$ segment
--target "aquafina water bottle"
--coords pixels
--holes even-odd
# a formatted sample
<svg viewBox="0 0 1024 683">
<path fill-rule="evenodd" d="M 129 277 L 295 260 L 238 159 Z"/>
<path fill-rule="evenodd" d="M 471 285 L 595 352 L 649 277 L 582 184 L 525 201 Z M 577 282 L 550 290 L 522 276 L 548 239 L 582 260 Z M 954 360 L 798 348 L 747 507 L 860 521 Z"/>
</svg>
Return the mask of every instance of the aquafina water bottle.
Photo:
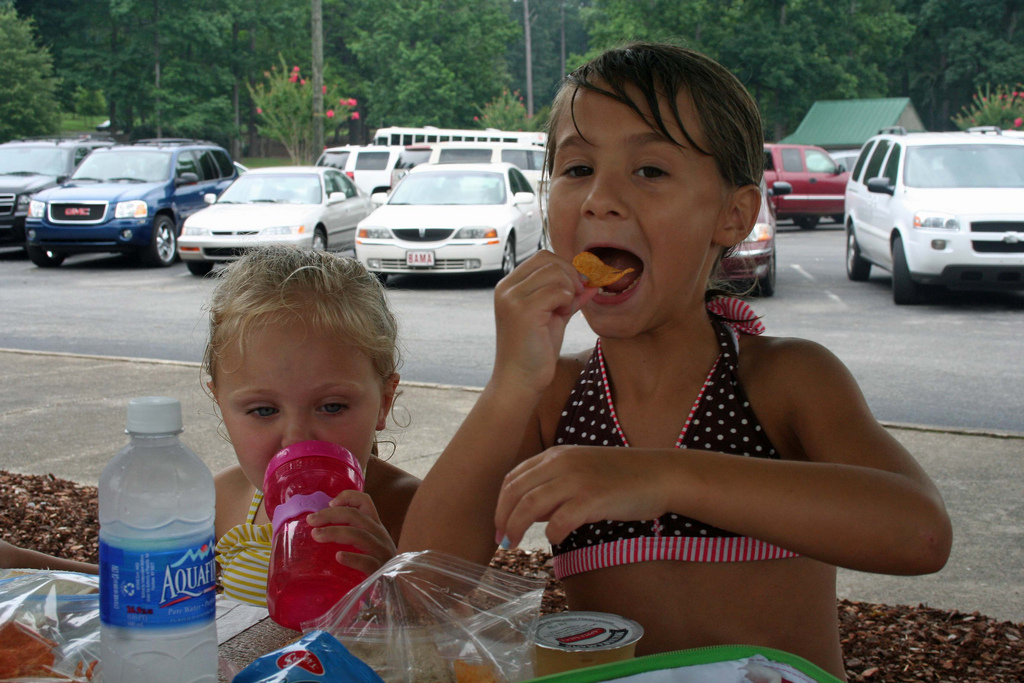
<svg viewBox="0 0 1024 683">
<path fill-rule="evenodd" d="M 99 484 L 100 554 L 101 668 L 103 683 L 215 683 L 217 679 L 217 641 L 215 621 L 215 590 L 214 527 L 215 493 L 212 475 L 204 463 L 178 439 L 182 429 L 181 406 L 176 399 L 164 397 L 132 398 L 127 409 L 127 432 L 131 441 L 104 467 Z"/>
</svg>

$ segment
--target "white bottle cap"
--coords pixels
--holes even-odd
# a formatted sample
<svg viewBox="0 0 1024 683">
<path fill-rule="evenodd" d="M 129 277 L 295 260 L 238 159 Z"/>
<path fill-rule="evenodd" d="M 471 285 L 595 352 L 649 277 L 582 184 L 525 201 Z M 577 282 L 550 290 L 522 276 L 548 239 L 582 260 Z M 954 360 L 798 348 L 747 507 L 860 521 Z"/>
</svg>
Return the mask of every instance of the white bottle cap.
<svg viewBox="0 0 1024 683">
<path fill-rule="evenodd" d="M 179 433 L 183 431 L 181 409 L 180 403 L 177 399 L 169 397 L 152 396 L 131 399 L 128 405 L 127 414 L 127 432 L 134 434 L 158 434 Z"/>
</svg>

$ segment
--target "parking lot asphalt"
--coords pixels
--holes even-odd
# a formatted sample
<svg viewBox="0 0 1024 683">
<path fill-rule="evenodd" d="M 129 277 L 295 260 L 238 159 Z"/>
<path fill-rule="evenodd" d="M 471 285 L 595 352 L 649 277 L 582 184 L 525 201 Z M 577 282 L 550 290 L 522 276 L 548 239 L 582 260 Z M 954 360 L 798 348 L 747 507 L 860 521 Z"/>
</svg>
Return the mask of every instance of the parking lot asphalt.
<svg viewBox="0 0 1024 683">
<path fill-rule="evenodd" d="M 104 464 L 125 444 L 124 425 L 127 402 L 132 397 L 157 394 L 175 397 L 182 402 L 185 430 L 182 438 L 215 473 L 235 460 L 204 386 L 200 366 L 192 363 L 31 352 L 0 349 L 0 373 L 4 388 L 0 395 L 0 469 L 27 474 L 50 474 L 86 485 L 96 485 Z M 920 577 L 898 577 L 839 570 L 839 597 L 877 603 L 919 605 L 973 612 L 1004 620 L 1024 623 L 1024 438 L 1024 434 L 965 430 L 947 431 L 888 423 L 886 427 L 919 461 L 940 488 L 954 524 L 954 546 L 948 565 L 936 574 Z M 476 400 L 479 389 L 427 384 L 403 384 L 395 408 L 395 425 L 383 434 L 382 455 L 418 477 L 425 475 Z M 535 524 L 523 547 L 548 549 L 542 526 Z"/>
</svg>

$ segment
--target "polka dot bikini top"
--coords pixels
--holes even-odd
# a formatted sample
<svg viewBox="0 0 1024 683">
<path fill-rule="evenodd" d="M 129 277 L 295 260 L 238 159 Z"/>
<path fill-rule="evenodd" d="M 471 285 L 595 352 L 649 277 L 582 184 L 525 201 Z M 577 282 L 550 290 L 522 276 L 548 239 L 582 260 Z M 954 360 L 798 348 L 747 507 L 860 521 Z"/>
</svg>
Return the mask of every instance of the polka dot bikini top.
<svg viewBox="0 0 1024 683">
<path fill-rule="evenodd" d="M 581 526 L 553 548 L 555 574 L 559 579 L 579 573 L 601 568 L 646 561 L 669 560 L 704 562 L 747 561 L 799 557 L 796 553 L 759 540 L 742 536 L 672 512 L 653 520 L 621 521 L 612 520 Z M 721 297 L 711 301 L 708 308 L 722 350 L 706 379 L 676 441 L 676 448 L 700 449 L 751 457 L 778 459 L 778 455 L 756 418 L 735 373 L 738 350 L 737 333 L 761 334 L 765 329 L 748 305 L 737 299 Z M 557 444 L 569 444 L 629 447 L 629 443 L 618 422 L 599 338 L 597 345 L 564 407 L 555 435 Z"/>
</svg>

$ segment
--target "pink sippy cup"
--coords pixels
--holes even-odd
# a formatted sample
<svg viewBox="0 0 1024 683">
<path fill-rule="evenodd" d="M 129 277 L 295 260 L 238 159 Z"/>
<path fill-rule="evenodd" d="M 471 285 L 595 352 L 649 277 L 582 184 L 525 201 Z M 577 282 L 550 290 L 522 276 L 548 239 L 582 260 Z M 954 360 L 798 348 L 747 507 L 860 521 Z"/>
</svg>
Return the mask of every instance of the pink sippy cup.
<svg viewBox="0 0 1024 683">
<path fill-rule="evenodd" d="M 299 631 L 302 623 L 321 616 L 354 587 L 366 578 L 366 574 L 339 564 L 335 556 L 337 551 L 360 552 L 352 546 L 318 542 L 312 538 L 312 529 L 305 520 L 307 515 L 329 506 L 330 501 L 345 489 L 363 490 L 364 475 L 356 458 L 346 448 L 324 441 L 305 441 L 288 446 L 273 457 L 267 467 L 263 488 L 266 511 L 273 523 L 272 547 L 267 586 L 267 604 L 271 618 L 280 625 Z"/>
</svg>

